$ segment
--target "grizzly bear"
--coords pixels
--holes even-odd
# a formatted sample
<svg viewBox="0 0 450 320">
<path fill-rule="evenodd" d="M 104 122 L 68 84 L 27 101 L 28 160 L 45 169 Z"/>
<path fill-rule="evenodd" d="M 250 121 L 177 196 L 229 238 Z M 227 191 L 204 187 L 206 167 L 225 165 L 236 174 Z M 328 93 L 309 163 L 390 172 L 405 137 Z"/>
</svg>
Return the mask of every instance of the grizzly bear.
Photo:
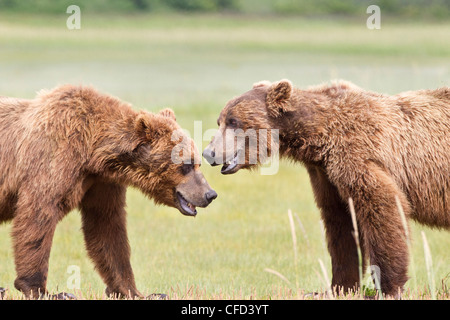
<svg viewBox="0 0 450 320">
<path fill-rule="evenodd" d="M 82 218 L 82 227 L 87 252 L 107 286 L 106 293 L 132 297 L 143 297 L 136 287 L 130 261 L 130 250 L 127 236 L 125 202 L 127 185 L 137 188 L 157 203 L 176 208 L 184 215 L 196 216 L 196 207 L 205 207 L 218 195 L 210 187 L 199 170 L 200 156 L 193 143 L 179 127 L 172 110 L 166 109 L 157 114 L 133 110 L 131 105 L 89 87 L 64 85 L 47 92 L 40 92 L 35 99 L 27 100 L 0 96 L 0 223 L 12 220 L 12 236 L 17 277 L 13 285 L 27 297 L 47 294 L 46 287 L 49 257 L 53 236 L 57 223 L 73 209 L 79 208 Z M 184 144 L 188 147 L 175 154 L 172 149 Z M 63 293 L 50 297 L 55 298 L 73 297 Z"/>
<path fill-rule="evenodd" d="M 348 205 L 350 197 L 354 202 L 360 245 L 365 267 L 367 262 L 379 271 L 379 279 L 382 293 L 395 296 L 401 292 L 406 281 L 409 258 L 404 225 L 398 208 L 400 203 L 406 216 L 420 223 L 437 228 L 450 229 L 450 88 L 406 92 L 391 96 L 366 91 L 348 82 L 342 81 L 303 90 L 294 88 L 289 80 L 282 80 L 273 84 L 266 81 L 255 84 L 253 89 L 228 102 L 218 117 L 219 130 L 202 154 L 211 165 L 223 164 L 222 174 L 232 174 L 243 168 L 251 168 L 261 164 L 260 157 L 256 163 L 249 163 L 249 146 L 236 142 L 238 128 L 242 133 L 249 130 L 278 129 L 278 140 L 268 140 L 267 146 L 257 144 L 255 148 L 268 148 L 267 155 L 277 148 L 278 155 L 304 164 L 309 174 L 315 198 L 325 225 L 328 247 L 332 263 L 332 285 L 338 289 L 353 290 L 359 286 L 359 266 L 357 248 L 353 234 L 353 225 Z"/>
</svg>

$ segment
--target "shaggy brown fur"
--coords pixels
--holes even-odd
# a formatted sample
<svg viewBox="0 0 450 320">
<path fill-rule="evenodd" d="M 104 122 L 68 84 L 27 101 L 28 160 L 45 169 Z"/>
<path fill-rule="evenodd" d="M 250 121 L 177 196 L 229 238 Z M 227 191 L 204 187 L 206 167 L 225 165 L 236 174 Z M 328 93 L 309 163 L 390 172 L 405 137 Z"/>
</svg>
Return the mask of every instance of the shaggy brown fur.
<svg viewBox="0 0 450 320">
<path fill-rule="evenodd" d="M 27 296 L 45 293 L 50 250 L 54 231 L 58 222 L 71 210 L 78 207 L 82 216 L 82 225 L 87 251 L 107 286 L 107 293 L 135 296 L 141 296 L 136 287 L 130 261 L 130 252 L 126 228 L 125 195 L 126 187 L 130 185 L 139 189 L 158 203 L 178 208 L 185 215 L 196 215 L 195 206 L 207 206 L 216 195 L 192 160 L 199 157 L 191 139 L 183 136 L 172 111 L 168 108 L 157 114 L 134 111 L 131 106 L 113 97 L 101 94 L 90 88 L 65 85 L 48 92 L 41 92 L 33 101 L 0 96 L 0 223 L 13 220 L 12 234 L 17 275 L 15 287 Z M 173 163 L 171 151 L 180 142 L 171 135 L 175 131 L 181 134 L 180 138 L 193 148 L 179 156 L 183 162 Z"/>
<path fill-rule="evenodd" d="M 389 96 L 366 91 L 350 83 L 343 81 L 306 90 L 294 89 L 288 79 L 272 84 L 265 82 L 255 84 L 252 90 L 230 101 L 221 112 L 218 122 L 222 131 L 230 127 L 230 122 L 243 129 L 278 128 L 280 133 L 279 141 L 280 155 L 302 163 L 306 166 L 318 206 L 325 224 L 329 250 L 332 261 L 333 285 L 342 286 L 346 289 L 355 288 L 359 283 L 357 253 L 351 219 L 348 209 L 348 200 L 351 196 L 354 201 L 364 260 L 380 268 L 382 292 L 391 295 L 398 294 L 407 280 L 408 252 L 402 220 L 396 205 L 397 197 L 407 217 L 432 227 L 450 230 L 450 87 L 410 92 Z M 222 163 L 230 159 L 215 158 L 217 141 L 213 140 L 203 153 L 209 162 Z M 252 166 L 247 163 L 237 165 L 232 173 Z"/>
</svg>

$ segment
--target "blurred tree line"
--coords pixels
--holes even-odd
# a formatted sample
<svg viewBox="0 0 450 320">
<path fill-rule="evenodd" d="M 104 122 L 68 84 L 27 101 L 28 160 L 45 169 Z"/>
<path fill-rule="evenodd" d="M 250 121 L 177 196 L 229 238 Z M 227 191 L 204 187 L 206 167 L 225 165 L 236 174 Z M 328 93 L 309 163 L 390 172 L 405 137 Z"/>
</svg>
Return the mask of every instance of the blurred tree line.
<svg viewBox="0 0 450 320">
<path fill-rule="evenodd" d="M 77 0 L 0 0 L 0 12 L 10 11 L 42 13 L 64 13 L 67 7 L 72 4 L 79 5 L 84 12 L 124 13 L 145 12 L 208 12 L 254 14 L 276 14 L 308 16 L 340 15 L 345 16 L 361 15 L 370 4 L 379 5 L 383 14 L 408 18 L 423 17 L 450 19 L 450 0 Z"/>
</svg>

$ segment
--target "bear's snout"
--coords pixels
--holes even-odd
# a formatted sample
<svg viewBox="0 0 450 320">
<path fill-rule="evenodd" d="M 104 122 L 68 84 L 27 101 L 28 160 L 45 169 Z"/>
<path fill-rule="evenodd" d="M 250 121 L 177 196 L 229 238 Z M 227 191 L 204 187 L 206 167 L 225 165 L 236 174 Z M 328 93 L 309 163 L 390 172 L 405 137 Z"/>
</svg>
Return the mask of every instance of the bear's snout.
<svg viewBox="0 0 450 320">
<path fill-rule="evenodd" d="M 212 202 L 213 200 L 217 198 L 218 195 L 217 194 L 214 190 L 212 190 L 208 191 L 205 195 L 206 201 L 207 199 L 208 204 Z"/>
</svg>

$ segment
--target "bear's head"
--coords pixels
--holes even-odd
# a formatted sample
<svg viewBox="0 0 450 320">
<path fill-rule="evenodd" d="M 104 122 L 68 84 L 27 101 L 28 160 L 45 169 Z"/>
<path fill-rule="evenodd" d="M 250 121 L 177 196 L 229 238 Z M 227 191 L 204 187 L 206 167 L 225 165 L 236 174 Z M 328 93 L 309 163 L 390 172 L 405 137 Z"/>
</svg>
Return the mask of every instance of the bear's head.
<svg viewBox="0 0 450 320">
<path fill-rule="evenodd" d="M 251 90 L 229 101 L 221 112 L 217 122 L 219 129 L 203 153 L 203 155 L 212 166 L 222 164 L 221 174 L 232 174 L 243 168 L 251 169 L 264 162 L 270 157 L 278 153 L 279 142 L 278 137 L 278 120 L 292 109 L 290 100 L 293 90 L 293 86 L 289 80 L 282 80 L 275 83 L 264 81 L 254 84 Z"/>
<path fill-rule="evenodd" d="M 200 170 L 201 159 L 193 141 L 179 126 L 176 121 L 174 112 L 170 109 L 165 109 L 156 114 L 142 111 L 136 116 L 129 120 L 125 130 L 114 128 L 110 131 L 116 132 L 116 137 L 111 139 L 119 139 L 119 143 L 110 148 L 105 146 L 105 175 L 114 181 L 133 186 L 139 189 L 157 203 L 177 208 L 182 214 L 192 216 L 197 214 L 196 207 L 205 207 L 218 196 L 209 185 Z"/>
</svg>

